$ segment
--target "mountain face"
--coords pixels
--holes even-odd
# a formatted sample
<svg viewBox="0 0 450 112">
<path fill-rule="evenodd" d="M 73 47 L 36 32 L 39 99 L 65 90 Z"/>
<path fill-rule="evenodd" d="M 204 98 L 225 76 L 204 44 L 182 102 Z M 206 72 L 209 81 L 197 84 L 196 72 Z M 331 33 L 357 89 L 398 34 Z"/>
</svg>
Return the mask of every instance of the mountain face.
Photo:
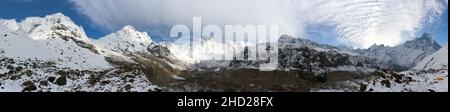
<svg viewBox="0 0 450 112">
<path fill-rule="evenodd" d="M 194 64 L 193 67 L 204 70 L 237 69 L 257 69 L 263 64 L 268 64 L 271 56 L 278 55 L 278 62 L 275 69 L 282 71 L 300 71 L 300 72 L 316 74 L 338 71 L 358 72 L 360 73 L 369 74 L 370 71 L 374 71 L 369 67 L 374 67 L 369 58 L 361 57 L 363 56 L 353 55 L 352 53 L 344 52 L 333 46 L 316 43 L 310 40 L 306 39 L 297 38 L 285 35 L 283 35 L 277 42 L 279 46 L 277 52 L 262 52 L 267 50 L 265 47 L 257 47 L 260 49 L 258 51 L 263 53 L 259 56 L 259 60 L 204 60 Z M 237 56 L 242 56 L 246 57 L 250 49 L 254 49 L 256 45 L 236 44 L 227 44 L 227 46 L 235 46 L 227 48 L 233 48 L 237 51 Z M 268 43 L 260 43 L 259 46 L 264 46 Z M 214 42 L 207 41 L 207 43 L 212 43 Z M 210 54 L 201 54 L 210 56 Z M 204 47 L 210 49 L 210 47 Z M 220 52 L 216 54 L 220 54 Z"/>
<path fill-rule="evenodd" d="M 320 44 L 307 39 L 297 38 L 285 35 L 281 36 L 278 41 L 279 48 L 278 49 L 278 61 L 277 70 L 296 70 L 314 73 L 317 73 L 333 71 L 368 71 L 366 70 L 372 71 L 379 68 L 393 70 L 407 70 L 413 67 L 418 62 L 427 56 L 438 50 L 441 47 L 431 38 L 429 34 L 425 34 L 422 36 L 414 40 L 408 41 L 403 44 L 393 47 L 381 45 L 375 45 L 367 49 L 362 49 L 352 50 L 348 48 L 344 49 L 328 45 Z M 194 67 L 204 69 L 208 69 L 212 68 L 212 70 L 219 68 L 237 69 L 252 68 L 258 68 L 258 65 L 265 63 L 264 58 L 259 58 L 263 60 L 204 60 L 194 64 Z M 203 49 L 217 49 L 215 50 L 208 50 L 201 55 L 213 56 L 217 57 L 223 55 L 220 48 L 217 48 L 213 46 L 207 46 L 215 41 L 206 41 L 203 46 L 197 46 L 194 48 Z M 238 55 L 245 54 L 246 48 L 251 49 L 255 46 L 246 46 L 246 44 L 226 44 L 227 48 L 233 48 L 238 51 Z M 264 55 L 277 55 L 272 52 Z M 264 51 L 264 48 L 260 48 L 259 51 Z M 198 55 L 202 53 L 194 53 Z M 172 49 L 175 51 L 178 49 Z"/>
<path fill-rule="evenodd" d="M 155 91 L 158 87 L 153 85 L 148 78 L 144 67 L 130 64 L 128 65 L 115 66 L 107 60 L 106 55 L 100 52 L 96 45 L 87 37 L 82 28 L 76 25 L 67 17 L 60 13 L 41 17 L 30 17 L 20 22 L 13 20 L 0 20 L 0 91 Z"/>
<path fill-rule="evenodd" d="M 307 71 L 310 72 L 315 73 L 323 71 L 325 72 L 330 71 L 354 71 L 363 70 L 370 66 L 368 59 L 359 56 L 351 55 L 351 53 L 342 52 L 335 47 L 327 45 L 318 44 L 306 39 L 297 38 L 286 36 L 282 36 L 278 42 L 279 47 L 278 54 L 278 68 L 282 69 Z"/>
<path fill-rule="evenodd" d="M 324 44 L 320 44 L 312 41 L 308 39 L 299 38 L 293 37 L 287 35 L 283 35 L 279 38 L 278 42 L 279 48 L 295 47 L 299 48 L 300 47 L 306 47 L 319 51 L 336 51 L 339 49 L 336 47 Z"/>
<path fill-rule="evenodd" d="M 3 51 L 3 56 L 19 60 L 23 60 L 32 59 L 50 61 L 56 63 L 58 67 L 64 68 L 85 69 L 103 69 L 111 67 L 109 63 L 105 61 L 103 56 L 99 54 L 96 48 L 86 35 L 81 27 L 76 25 L 67 17 L 59 13 L 50 15 L 43 18 L 37 17 L 30 17 L 18 23 L 13 20 L 3 20 L 0 33 L 2 34 L 2 38 L 0 38 L 0 47 Z"/>
<path fill-rule="evenodd" d="M 110 63 L 117 63 L 119 60 L 119 63 L 124 60 L 128 60 L 128 63 L 142 63 L 142 60 L 146 60 L 150 59 L 153 64 L 157 64 L 159 66 L 158 69 L 163 69 L 166 71 L 174 71 L 171 69 L 184 69 L 183 63 L 182 63 L 177 59 L 175 57 L 166 46 L 157 44 L 153 42 L 146 32 L 137 31 L 134 27 L 130 26 L 125 26 L 121 30 L 101 38 L 95 41 L 95 45 L 98 46 L 102 54 L 103 54 L 108 58 Z M 155 67 L 151 69 L 156 69 Z"/>
<path fill-rule="evenodd" d="M 442 69 L 447 67 L 448 69 L 448 44 L 445 44 L 442 48 L 433 54 L 428 56 L 418 63 L 414 68 L 415 69 L 420 70 L 437 69 Z"/>
<path fill-rule="evenodd" d="M 368 57 L 376 60 L 379 68 L 393 70 L 401 71 L 402 70 L 406 70 L 410 69 L 416 65 L 416 64 L 427 56 L 435 52 L 440 49 L 440 45 L 435 42 L 432 38 L 430 34 L 425 33 L 420 37 L 414 40 L 408 41 L 403 44 L 393 47 L 386 46 L 382 45 L 374 45 L 367 49 L 360 49 L 353 51 L 363 56 Z"/>
<path fill-rule="evenodd" d="M 143 53 L 147 52 L 147 48 L 152 42 L 151 38 L 150 38 L 146 32 L 141 32 L 137 31 L 134 27 L 130 26 L 125 26 L 124 28 L 119 31 L 101 38 L 95 41 L 95 44 L 100 47 L 111 50 L 115 52 L 127 54 L 136 53 Z"/>
</svg>

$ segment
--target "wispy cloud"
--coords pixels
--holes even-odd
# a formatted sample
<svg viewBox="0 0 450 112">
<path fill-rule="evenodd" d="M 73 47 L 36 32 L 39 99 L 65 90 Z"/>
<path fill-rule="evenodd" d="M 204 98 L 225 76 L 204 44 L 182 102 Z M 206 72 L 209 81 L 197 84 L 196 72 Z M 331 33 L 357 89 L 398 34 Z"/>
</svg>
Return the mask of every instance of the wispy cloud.
<svg viewBox="0 0 450 112">
<path fill-rule="evenodd" d="M 437 17 L 444 13 L 448 6 L 448 0 L 130 0 L 126 1 L 120 0 L 111 0 L 105 1 L 95 0 L 73 0 L 80 12 L 85 15 L 96 25 L 109 31 L 114 31 L 119 29 L 124 26 L 129 24 L 147 31 L 151 34 L 168 34 L 170 27 L 176 24 L 184 24 L 188 25 L 192 24 L 192 16 L 201 16 L 203 19 L 203 24 L 215 24 L 219 25 L 232 24 L 273 24 L 280 25 L 282 33 L 299 36 L 309 36 L 304 33 L 307 26 L 316 25 L 324 25 L 332 27 L 337 39 L 357 47 L 367 47 L 373 44 L 395 45 L 412 38 L 422 28 L 424 24 L 435 22 Z"/>
</svg>

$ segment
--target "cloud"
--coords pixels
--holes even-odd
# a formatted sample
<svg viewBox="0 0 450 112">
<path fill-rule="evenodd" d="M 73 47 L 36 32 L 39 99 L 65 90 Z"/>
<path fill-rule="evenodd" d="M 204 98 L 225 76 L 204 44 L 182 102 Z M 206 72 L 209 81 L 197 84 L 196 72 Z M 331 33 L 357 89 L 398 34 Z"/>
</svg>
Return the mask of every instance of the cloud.
<svg viewBox="0 0 450 112">
<path fill-rule="evenodd" d="M 201 16 L 204 25 L 211 24 L 221 25 L 236 24 L 240 24 L 245 25 L 249 24 L 264 25 L 274 24 L 280 26 L 280 33 L 298 36 L 309 37 L 304 32 L 308 26 L 321 25 L 334 28 L 332 33 L 336 34 L 337 38 L 340 42 L 349 44 L 355 47 L 368 47 L 373 44 L 383 44 L 393 46 L 415 37 L 415 35 L 425 24 L 435 22 L 435 19 L 444 13 L 448 6 L 448 0 L 127 0 L 126 2 L 122 0 L 110 0 L 106 1 L 96 0 L 72 0 L 79 12 L 87 16 L 91 22 L 100 28 L 104 28 L 108 31 L 115 31 L 126 25 L 132 25 L 148 32 L 152 35 L 168 36 L 170 29 L 173 25 L 180 24 L 192 25 L 192 16 Z"/>
</svg>

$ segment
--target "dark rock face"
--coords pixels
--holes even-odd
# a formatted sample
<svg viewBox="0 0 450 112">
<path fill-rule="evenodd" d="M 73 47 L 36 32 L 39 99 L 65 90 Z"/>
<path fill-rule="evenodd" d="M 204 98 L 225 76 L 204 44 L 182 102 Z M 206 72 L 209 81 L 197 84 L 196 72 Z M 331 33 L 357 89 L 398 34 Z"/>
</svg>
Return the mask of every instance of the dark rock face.
<svg viewBox="0 0 450 112">
<path fill-rule="evenodd" d="M 305 71 L 312 72 L 321 68 L 331 67 L 335 67 L 343 65 L 353 65 L 350 60 L 350 56 L 346 54 L 341 54 L 334 51 L 319 51 L 312 49 L 308 47 L 298 47 L 288 46 L 285 48 L 280 48 L 279 51 L 278 56 L 279 66 L 277 66 L 281 69 L 287 69 L 291 68 L 298 69 Z"/>
<path fill-rule="evenodd" d="M 170 55 L 170 51 L 167 47 L 160 45 L 158 45 L 153 42 L 147 49 L 150 53 L 151 54 L 159 58 L 163 58 L 171 56 Z"/>
<path fill-rule="evenodd" d="M 75 33 L 78 31 L 70 31 L 70 34 L 72 35 L 64 35 L 60 33 L 56 32 L 55 33 L 56 35 L 66 41 L 72 40 L 74 42 L 79 46 L 83 48 L 85 48 L 97 54 L 99 54 L 98 50 L 96 48 L 93 44 L 82 41 L 79 39 L 77 38 L 81 38 L 81 34 Z M 60 31 L 67 32 L 70 30 L 68 27 L 63 24 L 59 24 L 56 26 L 52 27 L 52 30 L 56 31 Z"/>
</svg>

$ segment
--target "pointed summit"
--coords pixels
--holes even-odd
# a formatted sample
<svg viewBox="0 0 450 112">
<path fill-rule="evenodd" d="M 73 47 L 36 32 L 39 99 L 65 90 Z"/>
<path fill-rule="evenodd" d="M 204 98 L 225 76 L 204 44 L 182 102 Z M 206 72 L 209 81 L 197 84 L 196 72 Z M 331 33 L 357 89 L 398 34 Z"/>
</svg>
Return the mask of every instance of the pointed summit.
<svg viewBox="0 0 450 112">
<path fill-rule="evenodd" d="M 82 27 L 77 25 L 68 17 L 61 13 L 55 13 L 55 14 L 44 16 L 46 17 L 29 17 L 24 20 L 20 22 L 20 26 L 21 30 L 30 33 L 30 37 L 36 40 L 47 40 L 53 37 L 72 37 L 77 40 L 84 41 L 89 41 L 89 40 L 87 36 Z"/>
<path fill-rule="evenodd" d="M 127 25 L 125 26 L 120 30 L 117 32 L 122 32 L 126 34 L 130 34 L 131 35 L 132 34 L 141 33 L 141 32 L 137 31 L 134 27 L 130 25 Z M 142 33 L 146 33 L 147 32 L 143 32 Z"/>
<path fill-rule="evenodd" d="M 419 39 L 422 39 L 433 40 L 432 36 L 430 36 L 432 35 L 428 33 L 424 33 Z"/>
<path fill-rule="evenodd" d="M 147 32 L 141 32 L 137 30 L 137 29 L 130 25 L 127 25 L 122 28 L 122 29 L 115 33 L 113 34 L 117 35 L 122 38 L 127 38 L 135 41 L 150 42 L 148 43 L 152 42 L 152 41 Z"/>
<path fill-rule="evenodd" d="M 137 31 L 133 26 L 127 25 L 120 30 L 114 33 L 113 33 L 101 38 L 95 42 L 98 45 L 104 48 L 105 49 L 110 49 L 113 51 L 122 53 L 126 53 L 147 52 L 147 47 L 153 42 L 150 37 L 146 32 L 141 32 Z"/>
<path fill-rule="evenodd" d="M 127 25 L 123 27 L 121 31 L 136 31 L 136 30 L 133 26 L 129 25 Z"/>
<path fill-rule="evenodd" d="M 62 13 L 59 12 L 57 13 L 45 16 L 45 18 L 50 20 L 51 19 L 52 19 L 59 20 L 57 19 L 62 20 L 66 20 L 73 21 L 67 16 L 66 16 Z"/>
<path fill-rule="evenodd" d="M 408 41 L 400 45 L 391 47 L 387 46 L 381 46 L 379 45 L 370 47 L 369 49 L 363 50 L 360 54 L 367 57 L 379 60 L 380 62 L 378 63 L 382 63 L 383 67 L 382 68 L 394 70 L 407 70 L 412 68 L 415 64 L 423 59 L 427 56 L 434 53 L 435 52 L 441 48 L 441 46 L 432 38 L 431 34 L 425 33 L 422 36 L 417 38 L 413 40 Z"/>
<path fill-rule="evenodd" d="M 441 47 L 433 38 L 430 33 L 424 33 L 423 35 L 413 40 L 408 41 L 403 44 L 404 47 L 412 48 L 416 49 L 420 49 L 428 51 L 430 50 L 432 51 L 436 51 L 440 49 Z"/>
</svg>

